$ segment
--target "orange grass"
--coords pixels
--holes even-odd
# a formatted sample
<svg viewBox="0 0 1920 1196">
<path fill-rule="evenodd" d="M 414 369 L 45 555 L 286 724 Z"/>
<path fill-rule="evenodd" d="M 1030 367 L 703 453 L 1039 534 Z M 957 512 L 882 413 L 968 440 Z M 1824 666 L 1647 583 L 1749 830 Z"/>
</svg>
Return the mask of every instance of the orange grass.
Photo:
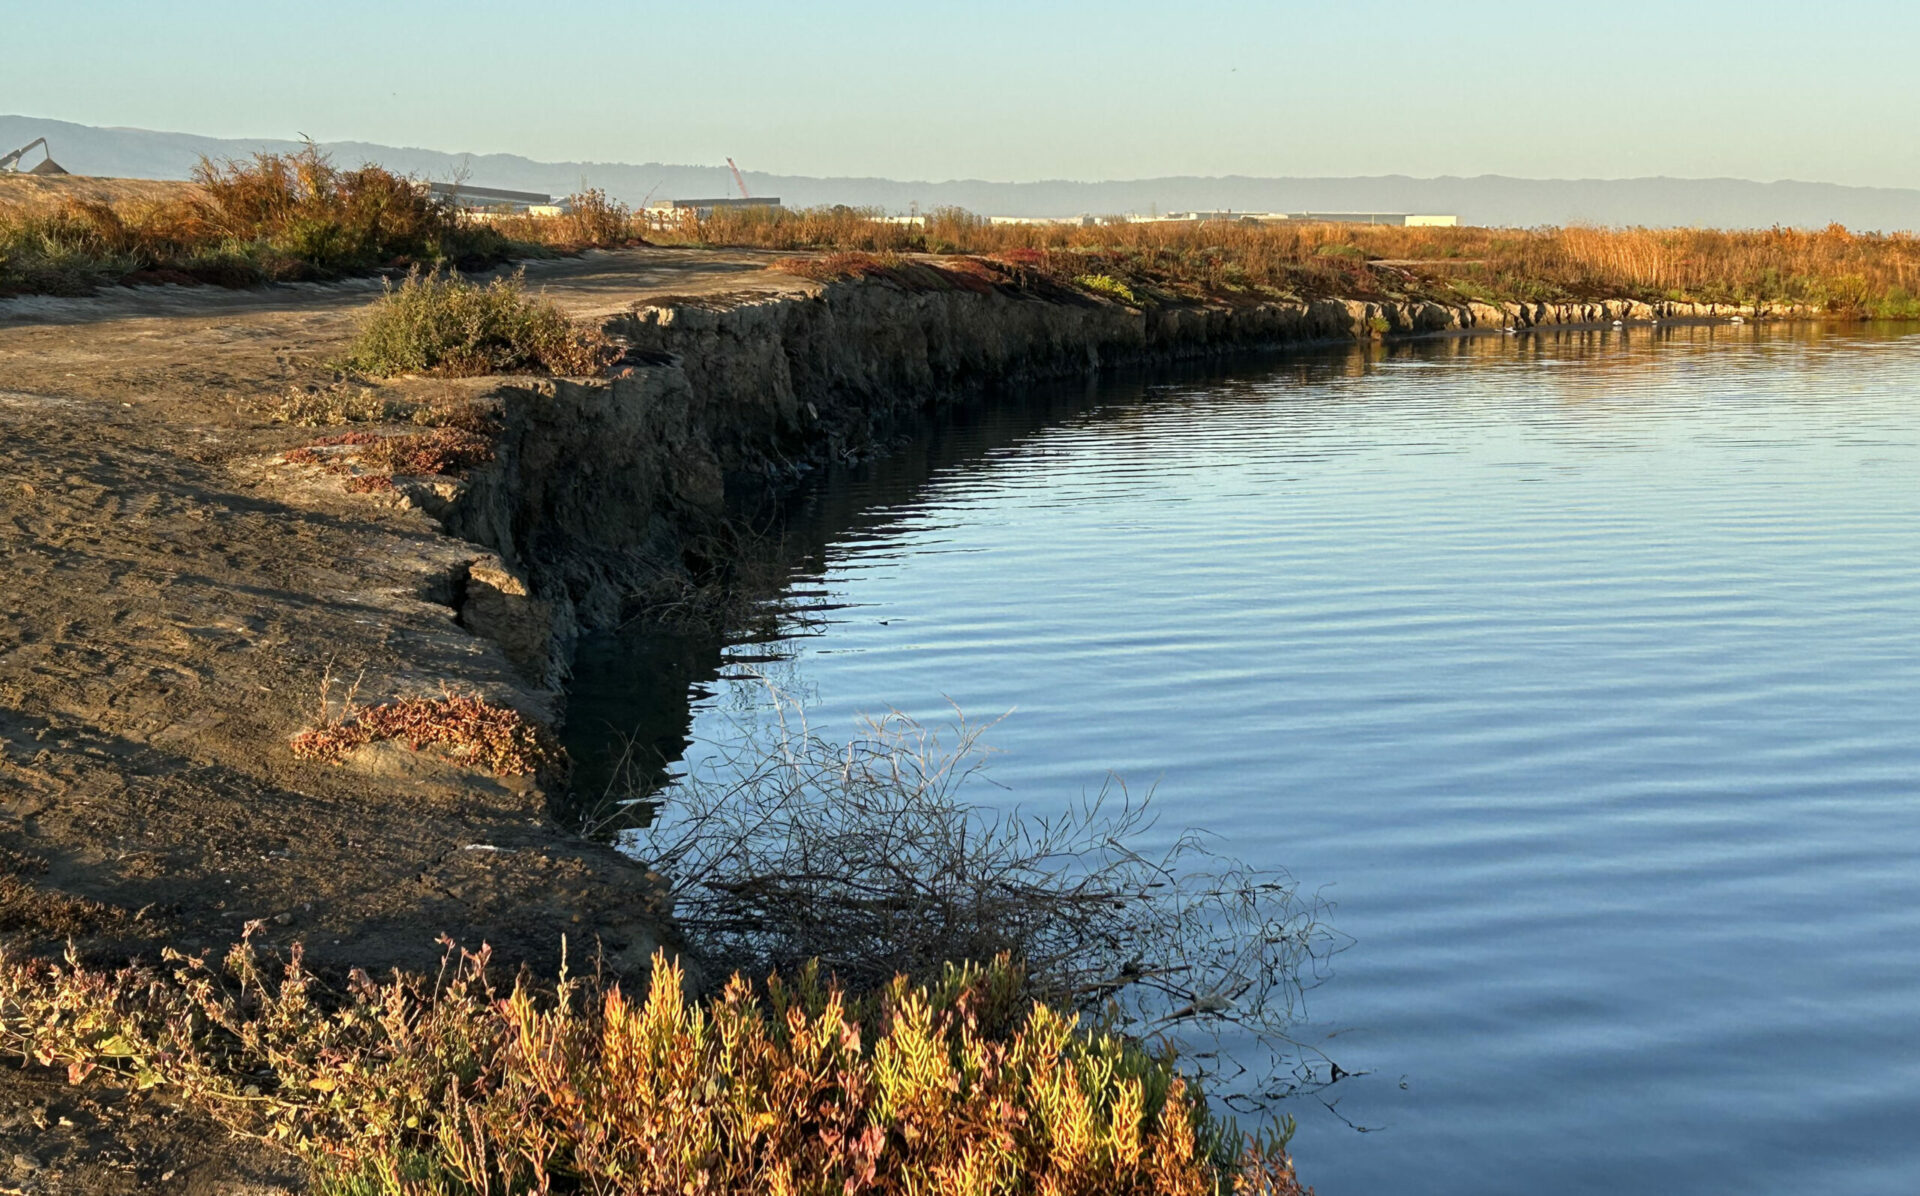
<svg viewBox="0 0 1920 1196">
<path fill-rule="evenodd" d="M 298 947 L 282 962 L 243 939 L 220 964 L 168 951 L 164 966 L 107 971 L 0 956 L 0 1043 L 24 1061 L 137 1089 L 162 1087 L 240 1131 L 281 1143 L 313 1162 L 320 1192 L 447 1196 L 488 1193 L 904 1194 L 908 1193 L 1205 1196 L 1221 1192 L 1301 1196 L 1285 1147 L 1286 1129 L 1244 1140 L 1209 1119 L 1172 1067 L 1038 1004 L 1022 1005 L 1019 971 L 1005 958 L 985 967 L 950 968 L 943 981 L 916 988 L 900 978 L 873 999 L 855 1000 L 811 971 L 755 989 L 737 976 L 705 1004 L 686 999 L 679 967 L 659 954 L 643 997 L 601 978 L 495 988 L 484 951 L 449 958 L 438 978 L 377 981 L 355 971 L 344 993 L 329 992 L 302 964 Z"/>
</svg>

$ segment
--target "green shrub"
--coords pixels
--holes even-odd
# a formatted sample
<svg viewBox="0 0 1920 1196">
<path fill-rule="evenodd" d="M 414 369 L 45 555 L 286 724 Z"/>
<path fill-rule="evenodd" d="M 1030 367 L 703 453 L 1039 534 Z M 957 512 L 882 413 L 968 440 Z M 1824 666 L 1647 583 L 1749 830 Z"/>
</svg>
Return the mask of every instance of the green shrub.
<svg viewBox="0 0 1920 1196">
<path fill-rule="evenodd" d="M 455 273 L 423 273 L 415 270 L 397 287 L 391 286 L 370 311 L 342 364 L 370 375 L 391 376 L 405 373 L 468 376 L 502 373 L 598 374 L 618 355 L 601 333 L 576 326 L 553 304 L 527 295 L 521 271 L 480 286 Z"/>
</svg>

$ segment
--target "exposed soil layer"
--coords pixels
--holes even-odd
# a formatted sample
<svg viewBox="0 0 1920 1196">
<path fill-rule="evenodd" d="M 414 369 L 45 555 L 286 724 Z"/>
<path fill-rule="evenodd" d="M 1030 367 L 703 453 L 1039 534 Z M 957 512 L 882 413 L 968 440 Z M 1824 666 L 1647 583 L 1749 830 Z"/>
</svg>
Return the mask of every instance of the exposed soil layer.
<svg viewBox="0 0 1920 1196">
<path fill-rule="evenodd" d="M 530 265 L 528 281 L 577 317 L 599 321 L 631 347 L 610 379 L 400 380 L 395 396 L 485 400 L 499 415 L 491 459 L 464 478 L 416 478 L 354 492 L 351 479 L 288 454 L 325 434 L 268 417 L 290 389 L 324 389 L 375 284 L 282 287 L 253 292 L 151 287 L 78 300 L 0 301 L 0 832 L 0 945 L 14 951 L 76 950 L 103 963 L 159 948 L 222 949 L 254 922 L 266 943 L 302 942 L 317 969 L 432 967 L 441 935 L 492 946 L 501 964 L 551 970 L 563 945 L 632 971 L 672 937 L 656 879 L 630 860 L 570 833 L 551 812 L 562 777 L 498 777 L 392 743 L 362 747 L 338 765 L 296 759 L 289 742 L 343 702 L 470 694 L 548 723 L 560 718 L 573 635 L 625 616 L 630 601 L 665 574 L 694 580 L 722 554 L 728 496 L 788 485 L 813 462 L 868 451 L 902 418 L 981 386 L 1131 362 L 1376 334 L 1637 317 L 1628 305 L 1479 311 L 1335 302 L 1144 313 L 1113 302 L 992 292 L 917 293 L 882 283 L 812 283 L 766 269 L 774 254 L 645 249 Z M 0 1073 L 0 1191 L 281 1190 L 298 1177 L 199 1118 L 10 1070 Z"/>
</svg>

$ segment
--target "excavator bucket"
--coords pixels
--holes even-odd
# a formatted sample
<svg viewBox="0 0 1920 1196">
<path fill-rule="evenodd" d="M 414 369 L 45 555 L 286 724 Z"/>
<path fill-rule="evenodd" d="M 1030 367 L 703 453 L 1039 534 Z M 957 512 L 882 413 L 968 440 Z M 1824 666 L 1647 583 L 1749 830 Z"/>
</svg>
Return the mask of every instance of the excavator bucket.
<svg viewBox="0 0 1920 1196">
<path fill-rule="evenodd" d="M 66 175 L 70 173 L 49 157 L 30 169 L 27 173 L 38 175 Z"/>
</svg>

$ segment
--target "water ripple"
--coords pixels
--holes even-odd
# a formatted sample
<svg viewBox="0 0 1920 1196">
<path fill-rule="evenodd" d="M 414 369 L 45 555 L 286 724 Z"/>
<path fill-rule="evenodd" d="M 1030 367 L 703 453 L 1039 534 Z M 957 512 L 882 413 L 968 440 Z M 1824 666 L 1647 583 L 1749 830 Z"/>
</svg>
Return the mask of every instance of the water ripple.
<svg viewBox="0 0 1920 1196">
<path fill-rule="evenodd" d="M 1306 358 L 1207 382 L 1111 386 L 1069 415 L 1014 432 L 983 419 L 919 473 L 877 470 L 834 483 L 815 563 L 798 581 L 841 607 L 815 635 L 789 645 L 823 728 L 887 706 L 938 719 L 948 695 L 975 716 L 1020 708 L 995 734 L 1006 800 L 1045 805 L 1095 789 L 1109 767 L 1159 789 L 1175 819 L 1219 831 L 1248 859 L 1281 865 L 1340 900 L 1337 924 L 1356 940 L 1310 1008 L 1344 1069 L 1342 1113 L 1386 1131 L 1362 1136 L 1304 1107 L 1296 1154 L 1321 1193 L 1913 1192 L 1920 1179 L 1920 567 L 1920 338 L 1677 329 L 1460 341 Z M 695 719 L 694 739 L 721 733 L 713 712 Z"/>
</svg>

